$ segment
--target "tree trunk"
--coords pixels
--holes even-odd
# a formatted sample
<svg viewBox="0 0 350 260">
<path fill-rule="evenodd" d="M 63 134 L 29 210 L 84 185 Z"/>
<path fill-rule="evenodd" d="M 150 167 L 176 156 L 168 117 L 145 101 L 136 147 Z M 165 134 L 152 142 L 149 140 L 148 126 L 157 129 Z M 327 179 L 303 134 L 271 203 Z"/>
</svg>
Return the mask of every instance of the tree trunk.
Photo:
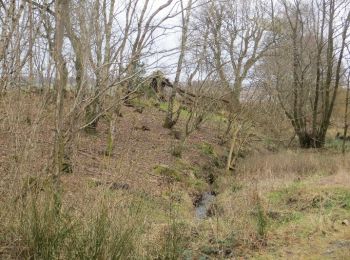
<svg viewBox="0 0 350 260">
<path fill-rule="evenodd" d="M 345 144 L 347 139 L 348 123 L 348 117 L 349 103 L 350 95 L 349 97 L 350 91 L 350 72 L 348 72 L 347 81 L 346 97 L 345 104 L 344 122 L 344 128 L 342 149 L 342 153 L 345 154 L 346 146 Z"/>
<path fill-rule="evenodd" d="M 100 109 L 99 98 L 95 97 L 98 95 L 98 91 L 96 91 L 94 99 L 92 103 L 86 107 L 85 116 L 85 120 L 87 123 L 87 124 L 84 130 L 88 133 L 93 134 L 97 133 L 97 129 L 99 118 Z"/>
<path fill-rule="evenodd" d="M 189 0 L 188 3 L 187 7 L 186 16 L 185 17 L 184 10 L 183 1 L 179 2 L 181 3 L 182 13 L 182 31 L 181 40 L 180 53 L 177 65 L 177 69 L 175 78 L 171 94 L 169 101 L 167 112 L 164 124 L 164 127 L 167 128 L 171 129 L 176 123 L 179 117 L 175 116 L 174 107 L 174 103 L 178 86 L 180 81 L 180 77 L 182 69 L 183 62 L 185 54 L 186 47 L 188 35 L 188 28 L 191 14 L 192 0 Z M 180 113 L 180 107 L 177 113 Z"/>
<path fill-rule="evenodd" d="M 298 132 L 297 135 L 299 139 L 299 143 L 301 148 L 306 148 L 304 149 L 313 148 L 320 148 L 324 147 L 325 143 L 325 136 L 326 136 L 325 132 L 321 131 L 315 136 L 306 132 Z"/>
<path fill-rule="evenodd" d="M 67 77 L 68 73 L 62 52 L 63 43 L 64 35 L 64 23 L 65 11 L 67 10 L 68 0 L 63 0 L 59 1 L 56 1 L 55 7 L 56 13 L 55 41 L 54 50 L 54 57 L 56 68 L 56 100 L 55 123 L 55 132 L 56 130 L 54 141 L 54 170 L 53 175 L 55 180 L 58 181 L 59 178 L 65 167 L 65 144 L 64 140 L 63 117 L 63 104 L 64 106 L 63 92 L 66 86 L 67 82 Z"/>
</svg>

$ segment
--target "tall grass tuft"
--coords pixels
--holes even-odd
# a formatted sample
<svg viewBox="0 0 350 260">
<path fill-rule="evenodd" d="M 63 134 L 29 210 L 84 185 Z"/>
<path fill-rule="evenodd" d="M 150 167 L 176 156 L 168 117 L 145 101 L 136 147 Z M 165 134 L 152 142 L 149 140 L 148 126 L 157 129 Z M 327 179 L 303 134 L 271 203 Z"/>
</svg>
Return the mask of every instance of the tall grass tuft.
<svg viewBox="0 0 350 260">
<path fill-rule="evenodd" d="M 256 225 L 257 231 L 256 229 L 258 241 L 262 244 L 260 245 L 266 245 L 267 233 L 267 218 L 265 212 L 260 196 L 256 187 L 254 192 L 253 195 L 253 201 L 255 205 L 255 213 Z"/>
<path fill-rule="evenodd" d="M 160 259 L 168 260 L 172 260 L 181 259 L 183 253 L 185 249 L 185 240 L 187 240 L 183 237 L 184 235 L 184 226 L 180 223 L 175 220 L 169 226 L 165 236 L 165 242 L 160 255 Z"/>
<path fill-rule="evenodd" d="M 137 258 L 137 247 L 142 230 L 142 224 L 137 223 L 140 215 L 139 205 L 132 203 L 119 207 L 111 202 L 109 208 L 107 203 L 101 203 L 96 207 L 91 207 L 91 214 L 74 214 L 73 210 L 66 209 L 61 201 L 61 194 L 50 190 L 34 195 L 30 194 L 19 203 L 13 214 L 17 219 L 8 230 L 17 241 L 7 241 L 9 250 L 8 255 L 14 258 L 27 259 L 122 259 Z"/>
<path fill-rule="evenodd" d="M 136 228 L 134 224 L 123 224 L 124 220 L 120 219 L 119 221 L 108 214 L 108 210 L 104 205 L 100 210 L 91 222 L 86 223 L 85 226 L 75 233 L 75 241 L 77 241 L 76 246 L 74 246 L 69 250 L 74 254 L 70 256 L 70 258 L 79 259 L 126 259 L 133 255 L 135 250 L 134 242 L 135 238 Z"/>
<path fill-rule="evenodd" d="M 60 257 L 65 246 L 65 242 L 69 239 L 74 231 L 74 225 L 68 214 L 65 213 L 62 208 L 60 195 L 54 192 L 51 192 L 44 197 L 31 196 L 28 200 L 27 204 L 24 202 L 22 211 L 20 211 L 20 223 L 17 231 L 19 234 L 22 249 L 20 252 L 20 257 L 34 259 L 56 259 Z"/>
</svg>

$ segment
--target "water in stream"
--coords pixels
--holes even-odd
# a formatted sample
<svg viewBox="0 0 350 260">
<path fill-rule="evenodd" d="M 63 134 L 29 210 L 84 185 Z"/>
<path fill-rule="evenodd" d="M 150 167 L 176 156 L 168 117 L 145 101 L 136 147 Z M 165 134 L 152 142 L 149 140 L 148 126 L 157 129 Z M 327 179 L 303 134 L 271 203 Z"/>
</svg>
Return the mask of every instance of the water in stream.
<svg viewBox="0 0 350 260">
<path fill-rule="evenodd" d="M 196 204 L 195 210 L 196 218 L 201 219 L 205 219 L 208 215 L 208 211 L 215 198 L 215 194 L 212 192 L 206 192 L 202 194 L 199 200 Z"/>
</svg>

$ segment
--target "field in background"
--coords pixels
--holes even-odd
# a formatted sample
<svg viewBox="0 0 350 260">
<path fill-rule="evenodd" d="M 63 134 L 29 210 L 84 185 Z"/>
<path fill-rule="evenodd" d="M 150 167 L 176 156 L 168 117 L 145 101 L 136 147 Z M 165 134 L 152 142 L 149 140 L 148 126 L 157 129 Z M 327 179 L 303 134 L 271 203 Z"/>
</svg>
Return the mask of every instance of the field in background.
<svg viewBox="0 0 350 260">
<path fill-rule="evenodd" d="M 0 111 L 0 196 L 0 258 L 71 259 L 229 259 L 236 258 L 277 259 L 348 259 L 350 248 L 350 171 L 349 154 L 340 155 L 341 143 L 333 138 L 338 129 L 332 129 L 326 149 L 319 151 L 282 148 L 279 143 L 267 138 L 261 129 L 255 127 L 256 137 L 241 155 L 236 170 L 227 174 L 224 169 L 228 147 L 220 145 L 219 134 L 224 130 L 225 122 L 217 115 L 212 115 L 198 131 L 188 139 L 181 157 L 174 154 L 174 148 L 178 143 L 173 132 L 162 127 L 166 104 L 157 105 L 140 100 L 138 104 L 144 107 L 141 112 L 129 107 L 123 107 L 117 125 L 116 150 L 110 157 L 106 155 L 108 122 L 102 121 L 96 134 L 78 133 L 73 161 L 73 173 L 62 177 L 62 191 L 55 191 L 45 169 L 50 166 L 53 131 L 53 104 L 43 108 L 42 96 L 15 94 L 1 98 Z M 208 212 L 209 216 L 204 219 L 198 219 L 195 214 L 195 204 L 202 193 L 213 191 L 217 195 Z M 183 129 L 185 113 L 176 130 Z M 289 132 L 285 134 L 286 141 L 290 136 Z"/>
</svg>

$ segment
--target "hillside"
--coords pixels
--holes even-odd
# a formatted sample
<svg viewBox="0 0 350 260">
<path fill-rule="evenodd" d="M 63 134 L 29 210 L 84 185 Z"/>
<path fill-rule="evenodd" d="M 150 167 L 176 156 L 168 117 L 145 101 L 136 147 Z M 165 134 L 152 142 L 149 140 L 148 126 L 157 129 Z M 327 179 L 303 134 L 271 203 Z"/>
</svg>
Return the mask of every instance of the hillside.
<svg viewBox="0 0 350 260">
<path fill-rule="evenodd" d="M 94 253 L 100 255 L 100 259 L 108 259 L 116 248 L 122 260 L 126 256 L 136 259 L 234 259 L 238 258 L 271 259 L 347 259 L 350 248 L 350 193 L 349 154 L 342 156 L 330 148 L 322 151 L 305 151 L 294 148 L 286 149 L 279 146 L 272 151 L 266 141 L 262 140 L 249 144 L 255 149 L 249 149 L 242 154 L 236 169 L 230 172 L 224 170 L 228 147 L 221 145 L 218 136 L 223 127 L 220 117 L 211 116 L 186 142 L 181 157 L 173 151 L 179 141 L 175 137 L 173 131 L 182 132 L 186 112 L 174 131 L 162 127 L 165 114 L 164 104 L 158 105 L 142 100 L 135 102 L 136 106 L 143 106 L 142 112 L 134 107 L 123 106 L 117 122 L 116 149 L 109 157 L 106 153 L 108 123 L 102 119 L 95 135 L 80 131 L 76 140 L 73 163 L 73 173 L 67 173 L 61 177 L 61 190 L 59 194 L 54 193 L 47 171 L 51 161 L 52 119 L 52 105 L 42 106 L 42 96 L 29 94 L 13 94 L 2 98 L 0 110 L 1 118 L 0 138 L 1 150 L 0 161 L 1 175 L 0 254 L 2 259 L 35 257 L 44 259 L 53 253 L 58 258 L 93 258 Z"/>
<path fill-rule="evenodd" d="M 63 260 L 99 260 L 152 259 L 157 260 L 268 259 L 350 259 L 350 61 L 350 0 L 134 0 L 110 1 L 92 0 L 0 0 L 0 259 Z"/>
</svg>

